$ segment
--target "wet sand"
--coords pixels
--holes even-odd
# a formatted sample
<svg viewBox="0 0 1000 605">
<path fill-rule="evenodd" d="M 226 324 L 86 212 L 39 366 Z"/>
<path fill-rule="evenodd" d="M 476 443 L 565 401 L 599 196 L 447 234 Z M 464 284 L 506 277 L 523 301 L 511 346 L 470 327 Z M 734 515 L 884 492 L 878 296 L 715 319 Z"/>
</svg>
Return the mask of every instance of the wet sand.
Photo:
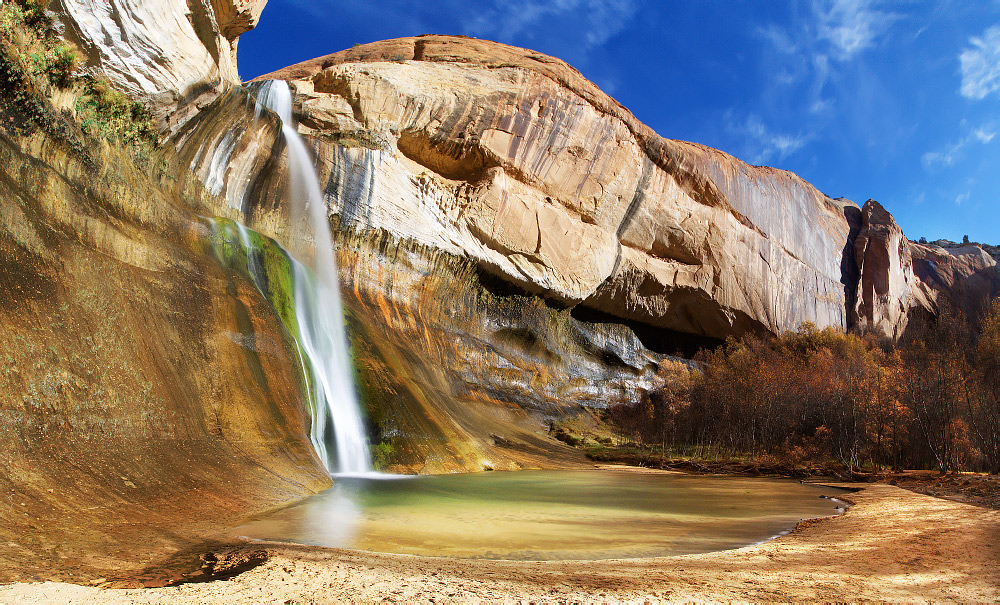
<svg viewBox="0 0 1000 605">
<path fill-rule="evenodd" d="M 804 523 L 793 533 L 760 545 L 707 554 L 635 560 L 548 562 L 524 562 L 446 559 L 275 544 L 254 544 L 218 552 L 220 558 L 238 564 L 242 560 L 264 562 L 228 580 L 153 589 L 110 589 L 55 583 L 0 585 L 0 601 L 26 603 L 70 602 L 193 603 L 375 601 L 648 601 L 727 600 L 777 601 L 804 600 L 919 600 L 994 601 L 1000 599 L 1000 511 L 949 501 L 882 484 L 832 484 L 861 490 L 849 496 L 855 505 L 842 516 Z"/>
</svg>

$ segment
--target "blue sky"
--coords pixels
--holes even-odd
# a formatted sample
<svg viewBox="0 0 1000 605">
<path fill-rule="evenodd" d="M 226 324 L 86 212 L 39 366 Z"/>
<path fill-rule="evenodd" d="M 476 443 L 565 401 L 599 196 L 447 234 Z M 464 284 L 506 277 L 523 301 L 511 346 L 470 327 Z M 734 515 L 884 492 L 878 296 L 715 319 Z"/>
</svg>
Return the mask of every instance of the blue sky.
<svg viewBox="0 0 1000 605">
<path fill-rule="evenodd" d="M 664 137 L 694 141 L 723 150 L 751 163 L 769 165 L 796 172 L 829 196 L 850 198 L 859 203 L 874 197 L 891 211 L 910 238 L 963 238 L 1000 245 L 1000 1 L 940 2 L 833 0 L 826 2 L 678 2 L 645 0 L 269 0 L 257 29 L 240 37 L 239 69 L 245 79 L 360 43 L 425 33 L 462 34 L 530 48 L 567 60 Z"/>
</svg>

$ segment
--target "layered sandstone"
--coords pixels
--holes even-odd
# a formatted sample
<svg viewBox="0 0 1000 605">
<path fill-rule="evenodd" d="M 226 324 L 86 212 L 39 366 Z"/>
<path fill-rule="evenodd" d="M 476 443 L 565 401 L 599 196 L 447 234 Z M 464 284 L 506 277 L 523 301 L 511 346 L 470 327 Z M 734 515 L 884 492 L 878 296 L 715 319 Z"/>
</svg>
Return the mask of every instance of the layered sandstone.
<svg viewBox="0 0 1000 605">
<path fill-rule="evenodd" d="M 495 294 L 482 286 L 474 262 L 409 242 L 401 242 L 384 233 L 340 233 L 338 256 L 356 368 L 374 443 L 383 467 L 398 472 L 435 473 L 489 469 L 510 470 L 580 464 L 582 454 L 550 436 L 551 424 L 581 415 L 586 422 L 591 410 L 642 401 L 645 394 L 663 387 L 673 373 L 687 372 L 686 363 L 649 351 L 626 326 L 614 324 L 595 324 L 576 319 L 569 310 L 555 310 L 534 297 Z"/>
<path fill-rule="evenodd" d="M 196 550 L 188 560 L 176 561 L 178 551 L 198 548 L 220 528 L 251 515 L 328 487 L 331 481 L 310 443 L 307 394 L 295 343 L 273 308 L 246 277 L 223 266 L 215 256 L 207 194 L 193 176 L 173 163 L 169 149 L 140 164 L 127 152 L 87 135 L 36 92 L 24 88 L 0 97 L 0 341 L 0 492 L 5 500 L 0 512 L 0 582 L 45 578 L 88 582 L 175 561 L 187 571 L 199 567 Z"/>
<path fill-rule="evenodd" d="M 714 338 L 752 331 L 776 332 L 797 327 L 802 321 L 847 328 L 848 260 L 853 203 L 830 199 L 792 173 L 747 165 L 726 154 L 699 145 L 662 139 L 563 61 L 497 43 L 456 37 L 426 36 L 370 44 L 287 68 L 263 78 L 288 78 L 296 90 L 302 132 L 312 135 L 330 210 L 343 225 L 384 231 L 478 261 L 481 267 L 530 293 L 561 305 L 585 307 L 626 321 Z"/>
<path fill-rule="evenodd" d="M 899 338 L 903 333 L 914 309 L 936 314 L 941 298 L 969 313 L 974 314 L 981 303 L 1000 291 L 1000 278 L 995 260 L 979 246 L 971 245 L 950 249 L 908 241 L 891 215 L 877 201 L 869 200 L 862 209 L 862 224 L 853 245 L 859 277 L 856 300 L 852 311 L 856 325 L 893 338 Z"/>
<path fill-rule="evenodd" d="M 172 131 L 227 86 L 241 83 L 237 70 L 236 53 L 238 37 L 255 26 L 266 0 L 200 0 L 188 2 L 121 0 L 58 0 L 52 5 L 63 35 L 84 53 L 85 67 L 99 72 L 109 79 L 115 87 L 150 105 L 161 127 Z"/>
<path fill-rule="evenodd" d="M 751 331 L 779 332 L 804 322 L 848 328 L 854 321 L 898 337 L 908 308 L 934 309 L 935 290 L 910 296 L 905 272 L 872 276 L 873 259 L 861 290 L 875 292 L 875 281 L 886 281 L 888 291 L 858 299 L 854 236 L 860 219 L 853 202 L 830 199 L 791 172 L 747 165 L 720 151 L 660 137 L 563 61 L 527 50 L 463 37 L 423 36 L 368 44 L 305 62 L 263 77 L 290 80 L 296 92 L 301 131 L 313 136 L 331 216 L 342 225 L 381 231 L 477 261 L 482 268 L 530 293 L 564 306 L 587 308 L 627 322 L 715 338 Z M 292 248 L 301 244 L 287 217 L 273 211 L 280 203 L 258 185 L 264 179 L 273 189 L 276 177 L 265 172 L 281 162 L 275 128 L 260 130 L 237 113 L 216 117 L 208 135 L 181 129 L 193 115 L 205 122 L 203 106 L 239 80 L 234 64 L 237 37 L 254 26 L 265 3 L 261 0 L 217 0 L 194 3 L 62 0 L 55 6 L 66 35 L 86 52 L 89 64 L 136 97 L 152 103 L 162 124 L 182 147 L 192 138 L 201 140 L 192 164 L 212 191 Z M 984 267 L 970 265 L 955 272 L 950 288 Z"/>
<path fill-rule="evenodd" d="M 778 332 L 807 321 L 846 329 L 853 320 L 898 337 L 901 323 L 913 308 L 934 309 L 935 297 L 896 282 L 909 280 L 902 265 L 865 260 L 876 253 L 877 221 L 849 201 L 829 199 L 794 174 L 745 164 L 726 154 L 694 144 L 661 139 L 561 61 L 491 42 L 434 36 L 366 45 L 280 71 L 295 91 L 297 126 L 312 144 L 332 224 L 338 228 L 342 274 L 373 439 L 395 449 L 386 461 L 392 468 L 424 472 L 532 466 L 562 454 L 536 432 L 580 408 L 636 401 L 665 383 L 664 357 L 646 350 L 630 330 L 580 320 L 628 324 L 648 342 L 678 351 L 678 333 L 716 339 L 749 331 Z M 228 90 L 176 132 L 172 142 L 217 200 L 215 207 L 274 237 L 300 258 L 309 258 L 310 243 L 288 204 L 287 159 L 276 116 L 255 109 L 252 86 Z M 485 305 L 478 279 L 489 275 L 522 296 Z M 952 272 L 948 288 L 959 288 L 968 274 Z M 894 285 L 884 296 L 871 294 L 881 280 Z M 886 241 L 905 242 L 897 228 Z"/>
<path fill-rule="evenodd" d="M 533 468 L 579 460 L 579 456 L 546 433 L 552 422 L 583 414 L 583 407 L 598 408 L 641 400 L 645 393 L 663 387 L 675 362 L 646 348 L 632 331 L 618 323 L 594 323 L 575 317 L 570 310 L 553 308 L 537 297 L 511 293 L 509 284 L 484 284 L 480 278 L 487 278 L 475 259 L 371 226 L 363 227 L 349 217 L 367 172 L 353 167 L 347 175 L 357 180 L 343 183 L 344 211 L 332 217 L 342 227 L 336 231 L 343 301 L 348 311 L 353 353 L 372 441 L 383 467 L 398 471 L 432 473 L 476 470 Z M 283 242 L 298 258 L 308 259 L 311 252 L 306 233 L 287 205 L 287 158 L 274 115 L 258 114 L 245 90 L 230 90 L 178 132 L 175 142 L 182 148 L 182 163 L 189 164 L 217 197 L 216 213 L 232 214 L 243 208 L 241 220 Z M 341 153 L 348 154 L 359 144 L 342 139 Z M 412 221 L 435 217 L 415 214 Z M 488 290 L 499 285 L 500 294 Z"/>
</svg>

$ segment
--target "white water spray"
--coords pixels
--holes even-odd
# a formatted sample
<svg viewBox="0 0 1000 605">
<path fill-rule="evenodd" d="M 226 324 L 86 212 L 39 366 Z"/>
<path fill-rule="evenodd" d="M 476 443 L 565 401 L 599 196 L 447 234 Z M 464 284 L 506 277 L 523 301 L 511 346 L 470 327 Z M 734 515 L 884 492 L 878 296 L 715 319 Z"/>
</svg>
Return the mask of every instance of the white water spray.
<svg viewBox="0 0 1000 605">
<path fill-rule="evenodd" d="M 330 471 L 340 474 L 364 474 L 372 471 L 369 449 L 355 391 L 340 295 L 337 269 L 325 205 L 313 163 L 306 146 L 292 123 L 292 96 L 285 81 L 266 81 L 256 88 L 258 116 L 262 107 L 272 110 L 281 118 L 283 135 L 288 151 L 289 178 L 294 222 L 305 219 L 311 227 L 315 248 L 313 271 L 293 259 L 295 311 L 299 328 L 298 341 L 312 365 L 311 399 L 313 403 L 313 417 L 311 437 L 315 449 Z M 245 244 L 248 240 L 245 233 L 241 233 Z M 328 451 L 331 444 L 335 452 Z"/>
</svg>

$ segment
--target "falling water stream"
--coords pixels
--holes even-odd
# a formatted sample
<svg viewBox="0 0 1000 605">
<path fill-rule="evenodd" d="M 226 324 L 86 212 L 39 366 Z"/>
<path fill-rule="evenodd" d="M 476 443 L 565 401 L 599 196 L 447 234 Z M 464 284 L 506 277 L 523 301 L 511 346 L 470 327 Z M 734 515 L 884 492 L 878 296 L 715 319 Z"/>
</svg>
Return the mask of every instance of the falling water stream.
<svg viewBox="0 0 1000 605">
<path fill-rule="evenodd" d="M 312 158 L 292 122 L 292 97 L 286 81 L 267 81 L 255 86 L 258 117 L 265 107 L 277 114 L 282 121 L 282 133 L 288 152 L 290 194 L 294 223 L 305 221 L 311 231 L 315 249 L 311 270 L 301 262 L 292 259 L 295 315 L 298 326 L 297 340 L 311 366 L 310 396 L 313 410 L 311 441 L 329 471 L 339 474 L 365 474 L 373 471 L 359 403 L 355 391 L 338 282 L 338 274 L 325 206 Z M 262 287 L 260 268 L 254 265 L 253 255 L 248 253 L 248 268 L 258 287 Z M 249 235 L 245 227 L 239 225 L 244 247 L 251 249 Z"/>
</svg>

